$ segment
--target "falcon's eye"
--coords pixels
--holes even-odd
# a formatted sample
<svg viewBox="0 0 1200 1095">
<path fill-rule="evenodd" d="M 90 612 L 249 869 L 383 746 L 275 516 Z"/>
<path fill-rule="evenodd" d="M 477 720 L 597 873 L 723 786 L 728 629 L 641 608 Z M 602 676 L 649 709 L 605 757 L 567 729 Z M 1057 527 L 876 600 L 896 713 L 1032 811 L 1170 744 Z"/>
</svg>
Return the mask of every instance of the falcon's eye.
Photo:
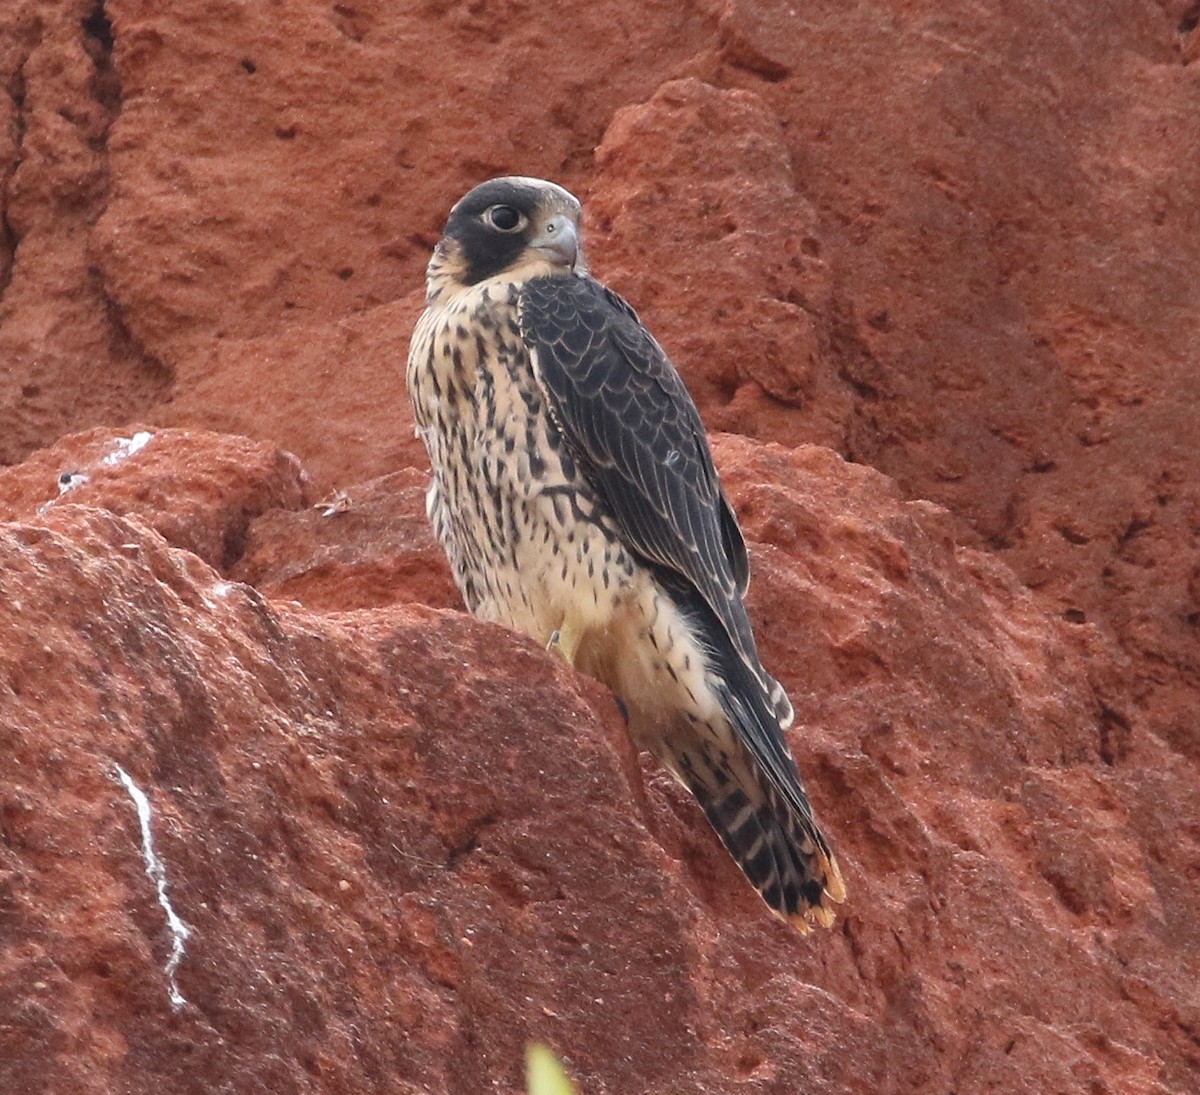
<svg viewBox="0 0 1200 1095">
<path fill-rule="evenodd" d="M 484 214 L 484 219 L 488 224 L 502 232 L 513 232 L 523 227 L 526 219 L 519 211 L 508 205 L 496 205 L 487 209 Z"/>
</svg>

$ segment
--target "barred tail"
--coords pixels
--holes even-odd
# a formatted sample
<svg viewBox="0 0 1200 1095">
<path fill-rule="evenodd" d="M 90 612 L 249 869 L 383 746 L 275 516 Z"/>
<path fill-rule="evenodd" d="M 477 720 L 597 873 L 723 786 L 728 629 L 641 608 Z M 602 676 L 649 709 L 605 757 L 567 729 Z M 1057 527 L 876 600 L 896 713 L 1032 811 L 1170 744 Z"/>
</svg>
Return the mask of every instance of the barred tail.
<svg viewBox="0 0 1200 1095">
<path fill-rule="evenodd" d="M 787 802 L 761 770 L 748 757 L 735 778 L 730 771 L 709 766 L 681 774 L 688 789 L 693 793 L 720 839 L 751 884 L 774 913 L 805 934 L 815 925 L 828 928 L 834 923 L 834 904 L 844 902 L 846 893 L 840 870 L 823 834 L 812 819 Z"/>
</svg>

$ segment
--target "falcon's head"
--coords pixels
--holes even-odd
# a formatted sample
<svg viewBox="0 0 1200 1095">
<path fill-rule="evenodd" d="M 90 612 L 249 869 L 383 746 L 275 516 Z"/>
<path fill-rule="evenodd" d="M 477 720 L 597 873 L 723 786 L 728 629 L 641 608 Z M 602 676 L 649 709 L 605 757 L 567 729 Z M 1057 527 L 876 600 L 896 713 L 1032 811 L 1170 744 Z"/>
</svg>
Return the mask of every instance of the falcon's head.
<svg viewBox="0 0 1200 1095">
<path fill-rule="evenodd" d="M 580 241 L 581 205 L 567 190 L 548 181 L 528 177 L 512 176 L 490 180 L 472 189 L 454 206 L 428 269 L 431 293 L 451 282 L 458 287 L 468 287 L 500 274 L 522 281 L 535 276 L 582 274 L 586 269 Z"/>
</svg>

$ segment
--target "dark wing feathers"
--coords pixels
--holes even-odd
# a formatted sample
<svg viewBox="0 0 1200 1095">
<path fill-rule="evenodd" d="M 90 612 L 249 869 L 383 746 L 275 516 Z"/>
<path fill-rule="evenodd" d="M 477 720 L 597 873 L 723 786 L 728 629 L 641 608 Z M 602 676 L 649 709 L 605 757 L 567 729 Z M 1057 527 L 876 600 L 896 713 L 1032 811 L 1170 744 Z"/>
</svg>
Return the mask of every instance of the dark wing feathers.
<svg viewBox="0 0 1200 1095">
<path fill-rule="evenodd" d="M 749 585 L 749 566 L 747 550 L 742 532 L 730 505 L 721 492 L 721 525 L 726 547 L 726 553 L 730 561 L 738 591 L 743 597 L 746 593 Z"/>
<path fill-rule="evenodd" d="M 745 543 L 718 481 L 701 419 L 689 394 L 667 356 L 623 299 L 588 277 L 530 279 L 521 289 L 518 309 L 522 337 L 531 349 L 536 373 L 551 412 L 585 475 L 606 501 L 626 543 L 643 558 L 680 576 L 699 592 L 728 635 L 739 656 L 768 692 L 774 684 L 761 669 L 741 597 L 749 580 Z"/>
<path fill-rule="evenodd" d="M 723 819 L 717 799 L 691 783 L 719 834 L 768 901 L 781 909 L 764 878 L 776 878 L 776 890 L 788 879 L 802 888 L 787 899 L 785 914 L 814 905 L 830 916 L 821 888 L 836 902 L 845 898 L 844 887 L 824 837 L 816 824 L 780 727 L 791 722 L 791 705 L 779 685 L 761 668 L 742 598 L 749 580 L 746 546 L 735 517 L 720 487 L 700 417 L 675 368 L 626 302 L 588 277 L 530 279 L 519 291 L 518 312 L 521 335 L 530 350 L 534 373 L 552 416 L 580 469 L 607 505 L 623 542 L 652 567 L 679 610 L 691 619 L 717 670 L 719 696 L 738 739 L 791 810 L 773 813 L 777 820 L 762 830 L 762 841 L 773 832 L 790 858 L 764 874 L 756 851 L 752 857 Z M 785 830 L 778 829 L 779 817 L 787 818 Z M 740 819 L 744 806 L 734 803 Z"/>
</svg>

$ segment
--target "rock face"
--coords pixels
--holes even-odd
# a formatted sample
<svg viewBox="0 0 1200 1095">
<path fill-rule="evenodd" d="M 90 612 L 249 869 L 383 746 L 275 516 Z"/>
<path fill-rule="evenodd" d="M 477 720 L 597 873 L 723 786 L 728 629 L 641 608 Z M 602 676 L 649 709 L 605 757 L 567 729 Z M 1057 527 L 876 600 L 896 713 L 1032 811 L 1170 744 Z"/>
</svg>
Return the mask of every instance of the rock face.
<svg viewBox="0 0 1200 1095">
<path fill-rule="evenodd" d="M 400 475 L 363 488 L 341 513 L 295 509 L 305 490 L 294 463 L 259 444 L 200 432 L 156 431 L 136 450 L 99 430 L 66 440 L 0 476 L 9 521 L 0 537 L 0 598 L 16 623 L 0 651 L 7 773 L 1 847 L 5 933 L 0 1071 L 5 1090 L 464 1091 L 516 1085 L 523 1041 L 536 1037 L 560 1046 L 588 1090 L 685 1092 L 831 1090 L 1187 1090 L 1196 994 L 1185 958 L 1197 925 L 1185 838 L 1199 826 L 1191 772 L 1152 736 L 1114 738 L 1105 691 L 1120 692 L 1121 659 L 1102 634 L 1050 618 L 1001 562 L 955 543 L 953 517 L 821 447 L 782 448 L 727 436 L 715 448 L 758 564 L 752 602 L 768 663 L 791 686 L 798 713 L 793 748 L 845 862 L 852 901 L 836 931 L 805 939 L 767 917 L 684 794 L 632 756 L 610 698 L 525 639 L 419 600 L 450 601 L 432 570 L 419 493 Z M 120 773 L 150 798 L 148 823 L 166 892 L 149 875 L 135 799 Z M 89 480 L 48 502 L 38 496 L 66 464 Z M 164 898 L 189 933 L 170 976 L 173 937 Z M 245 552 L 201 554 L 194 527 Z M 173 459 L 180 473 L 170 493 L 153 489 Z M 277 499 L 272 509 L 247 517 L 249 497 Z M 392 567 L 362 547 L 372 529 Z"/>
<path fill-rule="evenodd" d="M 1200 459 L 1192 437 L 1200 404 L 1199 12 L 1191 0 L 1121 5 L 1018 3 L 985 15 L 967 4 L 792 5 L 738 0 L 679 5 L 151 3 L 146 0 L 12 0 L 0 21 L 0 621 L 0 896 L 0 1092 L 516 1092 L 527 1039 L 553 1044 L 586 1093 L 1027 1092 L 1193 1093 L 1200 1070 L 1200 555 Z M 751 605 L 766 662 L 797 706 L 791 746 L 843 863 L 851 898 L 834 931 L 803 939 L 768 918 L 685 794 L 629 747 L 610 696 L 522 638 L 466 618 L 423 516 L 424 454 L 413 436 L 400 374 L 427 256 L 450 202 L 483 177 L 508 171 L 554 177 L 586 199 L 592 267 L 638 306 L 695 391 L 753 554 Z"/>
</svg>

